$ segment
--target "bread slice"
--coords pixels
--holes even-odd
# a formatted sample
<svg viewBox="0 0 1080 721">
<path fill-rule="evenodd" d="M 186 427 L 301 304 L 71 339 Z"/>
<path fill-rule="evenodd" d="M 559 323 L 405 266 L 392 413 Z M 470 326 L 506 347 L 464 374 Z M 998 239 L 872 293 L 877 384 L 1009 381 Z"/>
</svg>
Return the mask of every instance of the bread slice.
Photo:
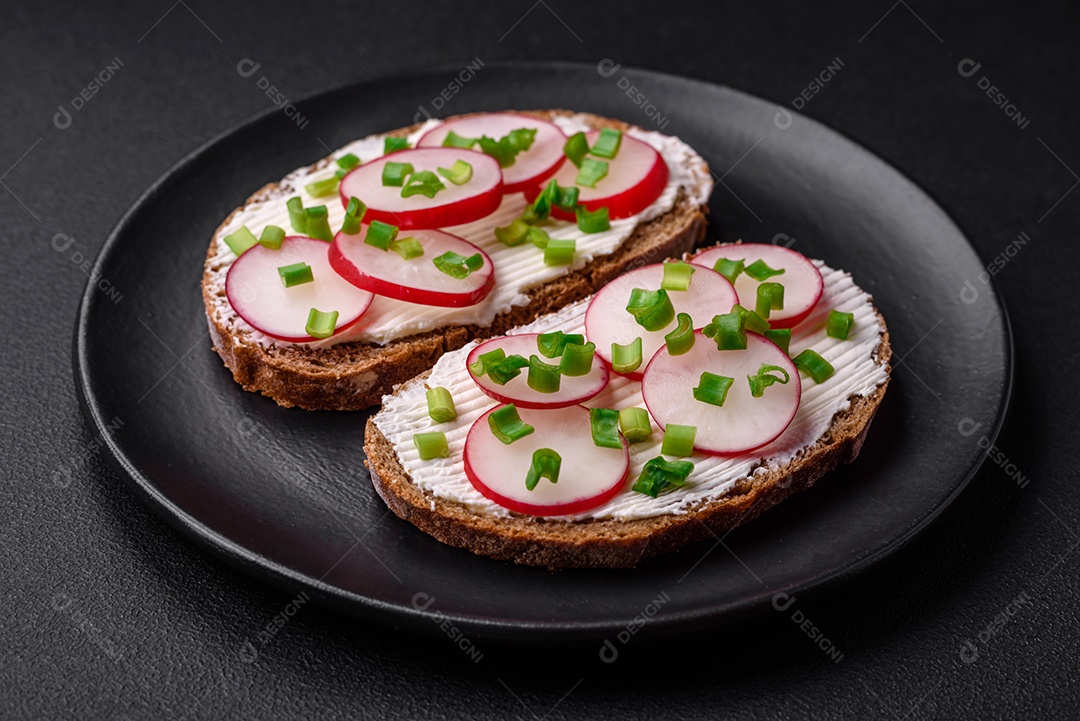
<svg viewBox="0 0 1080 721">
<path fill-rule="evenodd" d="M 497 316 L 490 326 L 456 325 L 399 338 L 383 345 L 354 341 L 323 348 L 265 345 L 256 341 L 251 333 L 216 319 L 214 308 L 224 302 L 224 288 L 215 279 L 215 241 L 211 242 L 204 268 L 202 290 L 213 346 L 242 388 L 269 396 L 282 406 L 318 410 L 359 410 L 377 404 L 393 387 L 430 368 L 442 354 L 463 346 L 472 339 L 498 335 L 590 295 L 624 271 L 686 252 L 704 237 L 707 208 L 691 201 L 685 192 L 680 192 L 670 212 L 638 225 L 629 236 L 611 255 L 597 257 L 585 266 L 526 291 L 530 301 Z M 636 127 L 617 120 L 562 110 L 527 112 L 541 118 L 575 115 L 594 128 L 609 127 L 627 130 Z M 273 182 L 253 194 L 244 205 L 293 194 Z M 394 136 L 406 136 L 420 126 L 413 126 L 389 132 Z M 310 167 L 315 170 L 331 162 L 329 156 Z M 219 228 L 223 228 L 242 208 L 238 208 Z"/>
</svg>

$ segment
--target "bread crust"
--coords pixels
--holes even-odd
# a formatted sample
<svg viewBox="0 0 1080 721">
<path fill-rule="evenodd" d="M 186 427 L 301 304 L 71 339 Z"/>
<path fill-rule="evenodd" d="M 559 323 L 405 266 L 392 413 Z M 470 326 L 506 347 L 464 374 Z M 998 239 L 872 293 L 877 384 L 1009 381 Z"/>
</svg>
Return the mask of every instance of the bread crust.
<svg viewBox="0 0 1080 721">
<path fill-rule="evenodd" d="M 707 207 L 694 205 L 682 191 L 670 212 L 637 226 L 629 237 L 611 254 L 596 258 L 584 267 L 529 290 L 530 302 L 498 315 L 490 326 L 456 325 L 399 338 L 383 346 L 355 341 L 318 349 L 299 346 L 262 346 L 250 333 L 216 321 L 213 309 L 219 299 L 212 287 L 212 263 L 217 245 L 212 239 L 204 267 L 202 291 L 213 347 L 243 389 L 267 395 L 283 406 L 317 410 L 360 410 L 376 404 L 397 385 L 429 369 L 443 353 L 459 348 L 474 339 L 494 336 L 595 293 L 599 288 L 627 270 L 685 253 L 704 238 Z M 591 127 L 611 127 L 627 130 L 636 126 L 600 116 L 580 114 Z M 278 183 L 268 184 L 251 196 L 245 204 L 286 195 Z M 567 110 L 521 111 L 544 119 L 577 114 Z M 390 131 L 389 135 L 407 135 L 419 126 Z M 219 227 L 216 234 L 243 208 L 238 208 Z M 328 157 L 311 166 L 314 170 L 331 162 Z"/>
</svg>

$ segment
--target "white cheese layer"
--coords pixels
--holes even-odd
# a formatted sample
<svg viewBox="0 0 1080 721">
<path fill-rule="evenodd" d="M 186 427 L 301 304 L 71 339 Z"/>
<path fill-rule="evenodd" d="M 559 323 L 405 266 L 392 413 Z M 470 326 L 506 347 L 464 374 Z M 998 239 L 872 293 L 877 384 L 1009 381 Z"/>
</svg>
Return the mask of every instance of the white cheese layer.
<svg viewBox="0 0 1080 721">
<path fill-rule="evenodd" d="M 480 304 L 461 308 L 445 308 L 415 304 L 377 296 L 361 320 L 347 330 L 328 339 L 303 344 L 316 348 L 353 340 L 383 345 L 398 338 L 451 325 L 490 325 L 496 316 L 528 302 L 527 290 L 615 251 L 639 223 L 656 218 L 671 210 L 680 189 L 685 191 L 692 205 L 706 204 L 713 184 L 707 166 L 696 152 L 676 137 L 633 129 L 629 134 L 652 145 L 662 156 L 669 167 L 669 180 L 662 194 L 647 208 L 636 216 L 612 221 L 610 230 L 591 234 L 581 233 L 575 223 L 555 220 L 548 230 L 551 237 L 577 240 L 577 252 L 573 266 L 545 267 L 541 252 L 529 244 L 510 248 L 494 238 L 494 228 L 507 225 L 527 207 L 522 193 L 507 195 L 496 213 L 472 223 L 442 229 L 465 238 L 488 253 L 496 270 L 496 286 Z M 212 311 L 218 324 L 247 332 L 263 346 L 293 345 L 262 334 L 241 319 L 230 306 L 224 292 L 227 271 L 236 257 L 224 242 L 224 237 L 245 225 L 258 237 L 266 225 L 276 225 L 292 233 L 285 201 L 298 194 L 306 207 L 326 204 L 331 229 L 340 228 L 345 213 L 337 195 L 315 199 L 303 189 L 308 183 L 333 177 L 335 162 L 317 170 L 298 169 L 281 181 L 281 196 L 247 205 L 225 224 L 215 236 L 216 253 L 210 261 L 210 284 L 217 301 Z M 335 159 L 352 152 L 365 163 L 383 154 L 383 135 L 360 139 L 333 153 Z M 588 128 L 580 116 L 559 117 L 553 121 L 568 135 Z M 409 136 L 410 144 L 442 121 L 430 120 Z"/>
<path fill-rule="evenodd" d="M 856 286 L 850 275 L 814 261 L 824 277 L 825 291 L 812 314 L 793 331 L 790 348 L 792 356 L 810 347 L 835 366 L 835 373 L 821 385 L 804 376 L 801 404 L 792 423 L 776 441 L 755 452 L 734 457 L 719 457 L 696 454 L 689 459 L 696 465 L 684 487 L 668 490 L 655 499 L 629 490 L 646 462 L 660 454 L 662 435 L 655 425 L 652 440 L 630 446 L 631 466 L 626 489 L 602 506 L 575 516 L 559 516 L 556 520 L 614 519 L 625 520 L 683 513 L 697 502 L 718 499 L 749 474 L 776 468 L 813 446 L 830 425 L 834 414 L 848 408 L 853 397 L 866 396 L 887 380 L 886 369 L 875 361 L 883 330 L 874 313 L 871 296 Z M 474 343 L 440 357 L 426 382 L 411 381 L 384 400 L 383 410 L 374 417 L 376 425 L 394 447 L 402 464 L 415 484 L 441 498 L 461 502 L 475 511 L 502 517 L 510 512 L 482 496 L 469 482 L 463 468 L 463 449 L 468 429 L 480 415 L 498 404 L 479 391 L 466 369 L 466 358 Z M 513 332 L 583 332 L 587 299 L 544 317 Z M 620 408 L 644 405 L 640 382 L 613 375 L 607 390 L 584 404 L 590 407 Z M 456 421 L 436 425 L 427 415 L 425 388 L 437 386 L 448 388 L 454 399 L 458 414 Z M 449 458 L 421 461 L 412 439 L 415 433 L 434 430 L 445 431 L 451 452 Z M 825 328 L 828 312 L 833 309 L 854 314 L 855 324 L 847 341 L 828 337 Z M 564 473 L 559 483 L 572 482 L 573 475 Z M 573 459 L 564 459 L 564 469 L 573 468 Z"/>
</svg>

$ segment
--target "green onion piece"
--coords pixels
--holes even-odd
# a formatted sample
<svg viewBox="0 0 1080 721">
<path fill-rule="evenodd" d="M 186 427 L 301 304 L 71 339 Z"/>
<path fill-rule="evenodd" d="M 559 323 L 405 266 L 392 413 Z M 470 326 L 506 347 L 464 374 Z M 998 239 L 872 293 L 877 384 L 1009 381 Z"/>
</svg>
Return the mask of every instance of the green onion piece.
<svg viewBox="0 0 1080 721">
<path fill-rule="evenodd" d="M 693 397 L 701 402 L 716 406 L 723 406 L 730 387 L 734 382 L 734 378 L 715 374 L 706 371 L 701 374 L 698 385 L 693 390 Z"/>
<path fill-rule="evenodd" d="M 305 331 L 311 336 L 315 338 L 326 338 L 331 336 L 334 332 L 339 315 L 338 311 L 322 312 L 312 307 L 308 315 Z"/>
<path fill-rule="evenodd" d="M 574 210 L 577 205 L 580 191 L 579 188 L 572 186 L 566 188 L 556 185 L 556 194 L 553 202 L 556 206 L 565 210 Z"/>
<path fill-rule="evenodd" d="M 414 169 L 411 163 L 400 163 L 391 161 L 384 164 L 381 177 L 383 186 L 400 187 L 404 185 L 406 177 L 413 173 Z"/>
<path fill-rule="evenodd" d="M 436 174 L 430 171 L 417 171 L 410 175 L 406 184 L 401 193 L 401 197 L 409 197 L 419 194 L 429 198 L 434 198 L 437 192 L 444 190 L 446 186 L 441 182 Z"/>
<path fill-rule="evenodd" d="M 544 250 L 544 265 L 551 266 L 569 265 L 573 263 L 576 251 L 576 240 L 550 239 L 547 244 Z"/>
<path fill-rule="evenodd" d="M 307 236 L 312 238 L 330 242 L 333 240 L 333 234 L 330 228 L 328 218 L 328 211 L 326 205 L 321 205 L 306 209 L 306 216 Z"/>
<path fill-rule="evenodd" d="M 339 181 L 345 177 L 350 171 L 344 169 L 340 169 L 335 170 L 334 175 Z"/>
<path fill-rule="evenodd" d="M 612 369 L 618 373 L 629 373 L 635 371 L 642 364 L 642 341 L 640 337 L 636 337 L 630 344 L 622 345 L 612 342 Z"/>
<path fill-rule="evenodd" d="M 764 337 L 775 344 L 784 351 L 785 355 L 789 353 L 789 349 L 791 337 L 791 329 L 769 329 L 764 332 Z"/>
<path fill-rule="evenodd" d="M 771 310 L 782 310 L 784 306 L 784 285 L 774 282 L 763 282 L 757 288 L 755 312 L 764 319 L 769 319 Z"/>
<path fill-rule="evenodd" d="M 529 357 L 529 368 L 527 378 L 527 383 L 530 388 L 541 393 L 555 393 L 560 389 L 561 381 L 560 366 L 546 363 L 534 354 Z"/>
<path fill-rule="evenodd" d="M 391 225 L 374 219 L 369 225 L 364 241 L 366 244 L 371 245 L 384 251 L 389 249 L 392 242 L 394 242 L 397 238 L 399 230 L 397 226 Z"/>
<path fill-rule="evenodd" d="M 745 320 L 745 328 L 749 331 L 761 334 L 770 329 L 770 323 L 754 311 L 749 310 L 736 303 L 732 308 L 732 312 L 738 312 L 744 316 Z"/>
<path fill-rule="evenodd" d="M 790 374 L 782 367 L 774 365 L 762 364 L 755 375 L 747 376 L 749 384 L 753 397 L 761 397 L 766 389 L 775 383 L 786 384 L 790 381 Z M 772 374 L 778 372 L 784 375 L 782 379 L 778 376 Z"/>
<path fill-rule="evenodd" d="M 689 289 L 692 275 L 695 271 L 695 267 L 688 263 L 681 261 L 671 261 L 663 264 L 663 279 L 661 285 L 662 289 L 670 291 L 685 291 Z"/>
<path fill-rule="evenodd" d="M 306 283 L 313 282 L 313 273 L 311 267 L 307 264 L 302 262 L 292 264 L 278 267 L 277 270 L 284 285 L 287 288 Z"/>
<path fill-rule="evenodd" d="M 305 234 L 307 229 L 307 216 L 300 197 L 293 197 L 288 200 L 286 204 L 290 219 L 290 223 L 294 231 L 301 234 Z"/>
<path fill-rule="evenodd" d="M 271 250 L 277 250 L 281 247 L 285 234 L 285 230 L 279 226 L 271 225 L 265 226 L 259 239 L 259 244 Z"/>
<path fill-rule="evenodd" d="M 629 443 L 638 443 L 649 439 L 652 434 L 652 429 L 648 411 L 644 408 L 638 407 L 628 407 L 619 411 L 619 423 L 623 434 Z"/>
<path fill-rule="evenodd" d="M 344 217 L 341 230 L 345 233 L 351 235 L 355 235 L 359 233 L 361 222 L 366 213 L 367 209 L 366 205 L 355 196 L 351 196 L 347 205 L 345 217 Z"/>
<path fill-rule="evenodd" d="M 442 145 L 444 147 L 453 147 L 467 149 L 472 148 L 478 141 L 478 139 L 461 136 L 451 130 L 444 139 Z"/>
<path fill-rule="evenodd" d="M 341 232 L 350 235 L 355 235 L 359 233 L 361 225 L 360 220 L 353 216 L 346 214 L 342 221 Z"/>
<path fill-rule="evenodd" d="M 696 426 L 668 424 L 665 430 L 661 450 L 662 454 L 684 457 L 692 455 L 694 440 L 696 436 Z"/>
<path fill-rule="evenodd" d="M 609 159 L 614 159 L 620 148 L 623 131 L 611 128 L 602 128 L 599 135 L 591 150 L 592 155 Z"/>
<path fill-rule="evenodd" d="M 527 223 L 519 218 L 515 218 L 508 226 L 498 227 L 494 231 L 496 238 L 506 245 L 511 247 L 520 245 L 528 240 L 530 227 Z"/>
<path fill-rule="evenodd" d="M 335 160 L 340 169 L 347 172 L 360 165 L 360 158 L 353 153 L 349 153 Z"/>
<path fill-rule="evenodd" d="M 409 140 L 405 137 L 392 137 L 388 136 L 384 138 L 384 155 L 410 148 Z"/>
<path fill-rule="evenodd" d="M 797 368 L 811 377 L 817 383 L 821 383 L 828 379 L 835 371 L 832 365 L 816 352 L 810 349 L 806 349 L 798 354 L 793 360 Z"/>
<path fill-rule="evenodd" d="M 680 487 L 684 485 L 687 478 L 694 468 L 694 463 L 687 461 L 669 461 L 659 456 L 646 462 L 641 474 L 632 486 L 632 490 L 655 498 L 665 489 L 669 487 Z"/>
<path fill-rule="evenodd" d="M 712 322 L 703 329 L 703 333 L 708 336 L 713 337 L 719 350 L 739 350 L 747 348 L 746 324 L 746 315 L 734 309 L 731 313 L 714 316 Z"/>
<path fill-rule="evenodd" d="M 527 151 L 532 145 L 538 131 L 534 128 L 519 128 L 511 131 L 508 135 L 511 144 L 514 148 L 516 153 Z"/>
<path fill-rule="evenodd" d="M 442 272 L 456 279 L 464 279 L 474 271 L 483 266 L 483 256 L 479 253 L 466 257 L 451 251 L 449 251 L 433 259 L 434 265 Z"/>
<path fill-rule="evenodd" d="M 609 448 L 622 449 L 623 445 L 619 435 L 619 411 L 607 408 L 590 408 L 589 413 L 592 438 L 595 446 Z"/>
<path fill-rule="evenodd" d="M 744 272 L 750 277 L 758 281 L 764 281 L 773 276 L 782 274 L 786 271 L 783 269 L 773 269 L 766 264 L 763 260 L 760 259 L 744 267 Z"/>
<path fill-rule="evenodd" d="M 547 245 L 550 240 L 549 234 L 541 228 L 535 227 L 530 227 L 528 233 L 528 239 L 533 245 L 542 250 L 546 249 Z"/>
<path fill-rule="evenodd" d="M 564 145 L 564 153 L 574 165 L 580 168 L 583 160 L 589 151 L 588 141 L 584 132 L 578 132 L 571 136 Z"/>
<path fill-rule="evenodd" d="M 827 335 L 842 340 L 847 339 L 854 324 L 854 314 L 839 312 L 835 310 L 830 310 L 827 322 Z"/>
<path fill-rule="evenodd" d="M 638 288 L 633 288 L 626 309 L 636 320 L 638 324 L 648 331 L 658 331 L 669 325 L 675 319 L 675 310 L 666 290 L 662 288 L 654 291 Z"/>
<path fill-rule="evenodd" d="M 556 180 L 552 179 L 537 196 L 533 201 L 526 209 L 522 217 L 525 222 L 531 225 L 540 222 L 549 218 L 552 207 L 560 197 L 560 189 Z"/>
<path fill-rule="evenodd" d="M 561 456 L 555 451 L 549 448 L 542 448 L 534 451 L 530 468 L 527 474 L 525 483 L 527 490 L 532 491 L 538 485 L 540 478 L 546 478 L 553 483 L 557 483 L 561 467 Z"/>
<path fill-rule="evenodd" d="M 560 368 L 563 375 L 572 377 L 586 375 L 591 372 L 595 353 L 595 344 L 591 342 L 583 343 L 568 343 L 562 353 L 560 363 Z"/>
<path fill-rule="evenodd" d="M 503 385 L 520 375 L 521 369 L 529 366 L 529 361 L 520 355 L 514 354 L 502 360 L 491 363 L 488 369 L 488 375 L 491 380 L 499 385 Z"/>
<path fill-rule="evenodd" d="M 419 453 L 421 460 L 429 460 L 437 458 L 444 458 L 449 457 L 450 453 L 446 435 L 440 431 L 414 433 L 413 442 Z"/>
<path fill-rule="evenodd" d="M 681 355 L 687 352 L 693 348 L 695 341 L 695 337 L 692 318 L 688 313 L 677 313 L 677 327 L 673 330 L 665 335 L 665 343 L 669 354 L 673 356 Z"/>
<path fill-rule="evenodd" d="M 539 334 L 537 340 L 538 349 L 541 354 L 546 357 L 551 358 L 557 357 L 562 355 L 566 346 L 571 343 L 580 345 L 585 343 L 584 335 L 580 334 L 567 334 L 562 331 L 555 331 L 553 332 Z"/>
<path fill-rule="evenodd" d="M 237 256 L 241 256 L 245 252 L 258 243 L 257 239 L 246 226 L 242 226 L 232 233 L 225 236 L 223 240 L 226 244 Z"/>
<path fill-rule="evenodd" d="M 448 422 L 457 418 L 457 411 L 451 393 L 444 387 L 427 388 L 426 397 L 429 417 L 434 421 L 438 423 Z"/>
<path fill-rule="evenodd" d="M 586 233 L 594 233 L 609 230 L 611 226 L 609 216 L 609 212 L 607 207 L 601 207 L 591 212 L 580 206 L 576 208 L 576 218 L 579 229 Z"/>
<path fill-rule="evenodd" d="M 734 284 L 736 279 L 744 270 L 744 260 L 730 260 L 726 258 L 721 258 L 714 264 L 713 269 Z"/>
<path fill-rule="evenodd" d="M 508 445 L 521 438 L 534 432 L 534 427 L 521 420 L 516 407 L 512 403 L 501 407 L 489 414 L 488 419 L 489 427 L 495 437 L 503 443 Z"/>
<path fill-rule="evenodd" d="M 503 168 L 512 166 L 516 159 L 516 150 L 511 140 L 509 135 L 497 140 L 484 135 L 478 141 L 482 152 L 496 159 Z"/>
<path fill-rule="evenodd" d="M 581 186 L 595 188 L 597 182 L 603 179 L 608 173 L 609 169 L 609 165 L 606 161 L 601 161 L 590 158 L 586 158 L 581 161 L 578 174 L 575 179 L 575 184 Z"/>
<path fill-rule="evenodd" d="M 467 365 L 468 369 L 473 376 L 478 377 L 485 375 L 493 364 L 506 359 L 505 351 L 501 348 L 497 348 L 493 350 L 479 355 L 476 362 Z"/>
<path fill-rule="evenodd" d="M 415 238 L 411 237 L 395 240 L 390 244 L 389 249 L 399 255 L 407 261 L 424 255 L 424 249 L 420 242 Z"/>
<path fill-rule="evenodd" d="M 462 160 L 457 159 L 450 168 L 437 168 L 438 173 L 449 180 L 452 184 L 460 186 L 468 182 L 473 177 L 473 169 L 472 165 Z"/>
<path fill-rule="evenodd" d="M 305 189 L 312 197 L 324 197 L 332 195 L 337 191 L 339 183 L 339 178 L 332 177 L 305 185 Z"/>
</svg>

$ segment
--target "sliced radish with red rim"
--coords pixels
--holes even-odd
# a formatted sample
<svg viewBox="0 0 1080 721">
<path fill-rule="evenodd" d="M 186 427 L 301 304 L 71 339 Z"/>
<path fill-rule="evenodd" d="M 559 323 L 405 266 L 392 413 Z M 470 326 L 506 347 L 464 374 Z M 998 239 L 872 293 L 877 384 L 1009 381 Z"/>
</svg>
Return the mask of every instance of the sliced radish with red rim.
<svg viewBox="0 0 1080 721">
<path fill-rule="evenodd" d="M 690 263 L 711 268 L 722 258 L 730 260 L 743 260 L 746 267 L 759 260 L 764 262 L 770 269 L 784 271 L 760 281 L 743 272 L 737 276 L 734 285 L 739 297 L 739 303 L 749 309 L 754 310 L 757 300 L 757 288 L 763 282 L 776 282 L 784 286 L 784 309 L 771 311 L 768 319 L 772 328 L 792 328 L 807 317 L 820 299 L 824 289 L 823 279 L 818 269 L 809 259 L 797 252 L 781 246 L 766 244 L 744 243 L 740 244 L 724 244 L 706 250 L 691 258 Z"/>
<path fill-rule="evenodd" d="M 677 326 L 675 319 L 664 328 L 656 331 L 646 331 L 626 309 L 632 291 L 636 288 L 651 290 L 660 290 L 664 275 L 663 264 L 655 264 L 626 273 L 603 287 L 591 300 L 586 311 L 585 326 L 587 339 L 596 344 L 596 353 L 610 365 L 612 358 L 612 343 L 623 345 L 631 344 L 639 336 L 642 340 L 642 363 L 636 371 L 624 374 L 633 379 L 640 379 L 646 366 L 657 351 L 665 346 L 664 336 Z M 738 299 L 734 288 L 723 276 L 710 269 L 695 268 L 687 291 L 667 291 L 676 313 L 687 313 L 692 317 L 694 329 L 700 328 L 710 322 L 715 315 L 729 312 Z"/>
<path fill-rule="evenodd" d="M 746 350 L 717 350 L 716 342 L 697 331 L 693 348 L 685 354 L 672 356 L 665 351 L 658 353 L 646 369 L 642 383 L 642 392 L 648 410 L 662 429 L 672 424 L 697 427 L 693 448 L 704 453 L 725 455 L 745 452 L 764 446 L 779 437 L 790 424 L 799 406 L 801 394 L 801 380 L 795 365 L 784 351 L 760 335 L 748 333 Z M 734 379 L 721 407 L 697 400 L 692 392 L 706 372 Z M 763 364 L 784 368 L 788 375 L 787 384 L 776 383 L 766 388 L 761 397 L 753 397 L 748 377 L 757 375 Z M 782 374 L 772 371 L 779 379 Z"/>
<path fill-rule="evenodd" d="M 364 242 L 368 226 L 362 225 L 358 234 L 350 235 L 339 231 L 330 247 L 329 262 L 339 275 L 357 287 L 376 294 L 403 301 L 425 305 L 448 307 L 459 307 L 473 305 L 483 300 L 495 285 L 495 275 L 491 260 L 480 248 L 457 236 L 437 230 L 408 230 L 407 237 L 416 239 L 423 248 L 424 254 L 407 260 L 393 250 L 384 250 Z M 466 258 L 479 253 L 483 264 L 463 278 L 456 278 L 440 270 L 434 263 L 435 258 L 449 252 Z M 406 233 L 401 233 L 399 240 L 404 239 Z"/>
<path fill-rule="evenodd" d="M 483 393 L 502 403 L 513 403 L 519 408 L 556 408 L 579 404 L 597 395 L 607 386 L 610 376 L 607 365 L 595 358 L 590 372 L 581 376 L 560 376 L 560 386 L 558 391 L 551 393 L 539 392 L 530 387 L 527 382 L 528 368 L 522 368 L 520 374 L 503 385 L 498 385 L 487 375 L 477 377 L 470 372 L 471 377 Z M 467 364 L 475 364 L 481 355 L 501 348 L 507 356 L 518 354 L 528 360 L 533 354 L 546 364 L 559 365 L 560 357 L 546 358 L 539 352 L 537 342 L 538 334 L 521 334 L 492 339 L 476 346 L 468 355 Z"/>
<path fill-rule="evenodd" d="M 519 417 L 534 428 L 534 432 L 507 445 L 492 435 L 488 418 L 498 407 L 487 412 L 475 421 L 467 435 L 464 451 L 464 470 L 472 485 L 485 497 L 512 511 L 536 516 L 552 516 L 579 513 L 601 506 L 624 488 L 629 468 L 629 455 L 625 438 L 620 449 L 598 447 L 593 443 L 589 410 L 580 406 L 570 406 L 565 408 L 544 410 L 519 409 Z M 526 477 L 531 467 L 534 452 L 544 448 L 554 450 L 562 459 L 557 484 L 543 477 L 532 491 L 526 489 Z"/>
<path fill-rule="evenodd" d="M 226 292 L 230 305 L 243 320 L 264 334 L 284 341 L 307 342 L 318 340 L 307 333 L 306 328 L 310 310 L 315 308 L 323 312 L 339 312 L 334 334 L 342 332 L 359 320 L 373 300 L 373 294 L 352 285 L 335 272 L 328 258 L 329 243 L 301 236 L 291 236 L 283 239 L 280 249 L 272 250 L 257 244 L 245 252 L 230 266 L 226 279 Z M 311 268 L 313 280 L 286 288 L 277 268 L 304 262 Z"/>
<path fill-rule="evenodd" d="M 517 129 L 535 129 L 537 132 L 529 149 L 518 153 L 513 164 L 502 169 L 504 193 L 515 193 L 544 182 L 557 172 L 565 159 L 563 148 L 567 138 L 560 129 L 553 123 L 530 116 L 514 113 L 484 113 L 450 120 L 431 129 L 417 143 L 417 147 L 441 147 L 450 130 L 464 138 L 479 138 L 485 135 L 497 141 Z M 472 148 L 479 152 L 478 145 Z"/>
<path fill-rule="evenodd" d="M 339 191 L 343 205 L 347 206 L 350 197 L 356 197 L 367 205 L 364 221 L 380 220 L 403 229 L 446 227 L 471 222 L 487 216 L 500 206 L 503 190 L 501 169 L 495 159 L 483 154 L 461 149 L 441 147 L 403 150 L 376 159 L 349 172 L 341 181 Z M 459 186 L 440 176 L 445 187 L 430 198 L 420 194 L 402 197 L 403 186 L 383 186 L 383 167 L 389 162 L 411 164 L 414 172 L 425 171 L 436 173 L 439 167 L 450 169 L 458 159 L 468 162 L 473 168 L 471 180 Z"/>
</svg>

